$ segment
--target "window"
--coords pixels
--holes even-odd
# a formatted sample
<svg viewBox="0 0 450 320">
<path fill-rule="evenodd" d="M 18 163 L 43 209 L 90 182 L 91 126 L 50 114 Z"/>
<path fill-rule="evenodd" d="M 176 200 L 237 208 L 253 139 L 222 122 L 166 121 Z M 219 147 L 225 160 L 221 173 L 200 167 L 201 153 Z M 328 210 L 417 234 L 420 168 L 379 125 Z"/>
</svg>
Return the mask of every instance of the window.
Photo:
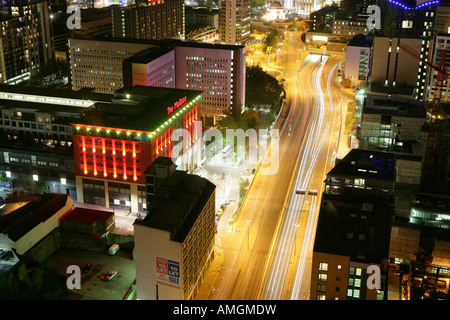
<svg viewBox="0 0 450 320">
<path fill-rule="evenodd" d="M 340 265 L 338 265 L 337 268 L 339 270 L 341 270 L 342 266 Z"/>
<path fill-rule="evenodd" d="M 318 284 L 317 289 L 318 292 L 324 292 L 322 293 L 326 292 L 326 284 Z"/>
<path fill-rule="evenodd" d="M 354 284 L 355 287 L 360 287 L 361 285 L 361 279 L 355 279 Z"/>
<path fill-rule="evenodd" d="M 319 273 L 319 275 L 318 280 L 321 281 L 326 282 L 327 280 L 327 274 L 325 273 Z"/>
<path fill-rule="evenodd" d="M 325 300 L 325 295 L 320 295 L 319 293 L 316 297 L 317 300 Z"/>
<path fill-rule="evenodd" d="M 360 290 L 356 289 L 354 290 L 353 291 L 353 297 L 356 298 L 360 298 Z"/>
<path fill-rule="evenodd" d="M 328 263 L 319 263 L 319 270 L 322 271 L 327 271 L 328 269 Z"/>
<path fill-rule="evenodd" d="M 362 269 L 360 268 L 356 268 L 356 276 L 361 276 Z"/>
</svg>

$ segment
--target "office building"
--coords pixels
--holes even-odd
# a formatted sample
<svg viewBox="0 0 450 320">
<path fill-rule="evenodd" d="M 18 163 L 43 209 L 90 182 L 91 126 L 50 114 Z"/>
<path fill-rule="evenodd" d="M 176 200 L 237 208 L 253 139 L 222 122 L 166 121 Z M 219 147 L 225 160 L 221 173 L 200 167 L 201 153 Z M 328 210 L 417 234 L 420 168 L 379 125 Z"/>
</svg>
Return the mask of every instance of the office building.
<svg viewBox="0 0 450 320">
<path fill-rule="evenodd" d="M 180 0 L 154 0 L 150 1 L 136 1 L 135 4 L 127 6 L 112 6 L 112 23 L 113 37 L 133 39 L 151 39 L 155 40 L 170 39 L 179 39 L 183 40 L 185 36 L 185 22 L 184 1 Z"/>
<path fill-rule="evenodd" d="M 355 36 L 359 34 L 367 35 L 370 31 L 367 26 L 367 18 L 347 19 L 343 19 L 337 18 L 332 21 L 332 40 L 338 40 L 343 41 L 352 39 Z"/>
<path fill-rule="evenodd" d="M 390 231 L 394 212 L 395 160 L 394 154 L 356 149 L 352 149 L 327 175 L 325 182 L 325 188 L 322 198 L 313 252 L 312 263 L 310 300 L 379 300 L 386 299 L 387 287 L 386 280 Z M 368 274 L 367 269 L 371 264 L 380 267 L 381 277 L 380 289 L 371 289 L 367 287 Z"/>
<path fill-rule="evenodd" d="M 82 37 L 78 36 L 69 39 L 69 54 L 71 78 L 72 89 L 77 90 L 84 88 L 93 88 L 95 92 L 112 94 L 117 90 L 123 88 L 123 60 L 130 57 L 136 53 L 148 48 L 158 46 L 160 42 L 148 40 L 128 40 L 113 38 L 102 38 Z"/>
<path fill-rule="evenodd" d="M 153 86 L 158 84 L 164 87 L 198 90 L 203 91 L 203 96 L 201 104 L 201 113 L 204 126 L 213 126 L 219 117 L 233 111 L 242 112 L 245 104 L 245 83 L 246 71 L 245 54 L 246 50 L 244 46 L 236 46 L 216 44 L 185 42 L 176 42 L 172 51 L 167 47 L 162 49 L 150 48 L 127 59 L 124 63 L 124 82 L 126 86 L 139 85 L 148 85 Z"/>
<path fill-rule="evenodd" d="M 73 143 L 77 192 L 77 201 L 112 208 L 117 208 L 146 213 L 145 192 L 145 170 L 158 156 L 171 157 L 179 168 L 191 172 L 201 161 L 201 133 L 195 122 L 200 119 L 200 102 L 202 92 L 193 90 L 138 86 L 130 88 L 126 87 L 115 92 L 110 103 L 97 103 L 76 122 L 73 122 Z M 180 136 L 180 141 L 173 141 L 173 135 L 179 129 L 185 129 Z"/>
<path fill-rule="evenodd" d="M 48 2 L 44 0 L 31 2 L 25 1 L 14 0 L 3 4 L 2 9 L 2 14 L 0 18 L 0 26 L 2 31 L 0 34 L 0 83 L 17 84 L 29 79 L 31 74 L 38 72 L 39 67 L 53 59 L 53 49 L 49 23 Z"/>
<path fill-rule="evenodd" d="M 219 28 L 219 13 L 218 8 L 214 8 L 208 7 L 209 8 L 185 6 L 185 20 L 186 26 L 190 26 L 191 30 L 194 25 L 195 29 L 213 26 L 217 29 Z"/>
<path fill-rule="evenodd" d="M 123 61 L 123 84 L 128 87 L 137 85 L 144 86 L 175 88 L 176 84 L 175 78 L 176 74 L 175 67 L 175 50 L 171 47 L 154 47 L 137 53 Z"/>
<path fill-rule="evenodd" d="M 334 20 L 336 15 L 340 13 L 340 8 L 336 5 L 330 5 L 313 12 L 310 15 L 310 22 L 311 26 L 310 31 L 313 32 L 331 32 L 333 20 Z"/>
<path fill-rule="evenodd" d="M 411 86 L 416 88 L 414 94 L 415 98 L 419 99 L 426 90 L 426 85 L 425 81 L 427 72 L 424 64 L 414 57 L 410 55 L 399 47 L 399 43 L 406 45 L 420 53 L 424 40 L 420 38 L 400 38 L 388 36 L 375 36 L 374 40 L 371 72 L 370 77 L 370 81 L 384 86 L 399 87 Z"/>
<path fill-rule="evenodd" d="M 379 0 L 376 4 L 380 6 L 381 12 L 381 29 L 378 33 L 387 38 L 379 41 L 377 36 L 375 40 L 375 46 L 380 45 L 386 47 L 380 42 L 386 42 L 389 38 L 391 51 L 387 54 L 388 61 L 378 61 L 373 63 L 374 69 L 384 70 L 386 66 L 395 72 L 405 73 L 409 75 L 403 79 L 396 81 L 394 73 L 389 76 L 387 71 L 385 81 L 390 85 L 395 86 L 409 78 L 416 81 L 415 99 L 424 102 L 428 95 L 429 77 L 430 70 L 425 64 L 416 60 L 414 64 L 408 63 L 406 67 L 401 67 L 397 68 L 396 62 L 405 52 L 398 47 L 398 38 L 403 43 L 411 47 L 422 58 L 431 56 L 433 52 L 433 37 L 437 34 L 443 32 L 447 33 L 450 25 L 450 6 L 448 2 L 440 1 L 403 1 L 399 2 L 390 0 Z M 389 67 L 389 60 L 391 65 L 394 64 L 395 68 Z M 374 81 L 379 81 L 378 77 L 374 77 Z M 385 47 L 382 54 L 386 55 Z M 406 61 L 402 57 L 401 61 Z"/>
<path fill-rule="evenodd" d="M 184 42 L 176 44 L 175 48 L 176 66 L 176 87 L 196 90 L 200 90 L 204 92 L 201 106 L 201 112 L 205 126 L 213 126 L 220 116 L 232 112 L 241 113 L 244 109 L 245 103 L 246 55 L 246 46 L 216 45 L 201 43 L 188 43 Z"/>
<path fill-rule="evenodd" d="M 344 73 L 344 78 L 351 80 L 351 87 L 362 85 L 366 85 L 368 81 L 369 74 L 371 67 L 371 57 L 373 53 L 372 47 L 373 41 L 373 36 L 358 35 L 355 36 L 348 42 L 346 50 L 346 55 Z"/>
<path fill-rule="evenodd" d="M 363 108 L 360 135 L 361 147 L 372 147 L 382 149 L 388 149 L 392 150 L 394 146 L 413 141 L 418 142 L 420 139 L 421 130 L 426 120 L 426 113 L 423 104 L 409 98 L 393 95 L 371 93 L 367 95 L 367 99 Z"/>
<path fill-rule="evenodd" d="M 12 188 L 33 192 L 41 192 L 46 190 L 57 193 L 70 194 L 72 198 L 76 200 L 75 183 L 75 171 L 72 144 L 72 121 L 77 121 L 87 109 L 96 102 L 109 102 L 112 96 L 94 93 L 85 89 L 78 91 L 46 89 L 14 85 L 0 85 L 0 170 L 6 174 Z"/>
<path fill-rule="evenodd" d="M 250 30 L 250 21 L 251 5 L 250 0 L 238 0 L 234 1 L 230 0 L 221 0 L 219 4 L 219 27 L 220 43 L 230 45 L 244 45 L 251 39 Z"/>
<path fill-rule="evenodd" d="M 146 171 L 146 190 L 148 198 L 148 213 L 145 219 L 135 221 L 134 226 L 136 276 L 137 298 L 143 300 L 191 300 L 195 298 L 199 288 L 214 257 L 215 231 L 215 185 L 204 178 L 177 170 L 170 158 L 158 157 Z"/>
</svg>

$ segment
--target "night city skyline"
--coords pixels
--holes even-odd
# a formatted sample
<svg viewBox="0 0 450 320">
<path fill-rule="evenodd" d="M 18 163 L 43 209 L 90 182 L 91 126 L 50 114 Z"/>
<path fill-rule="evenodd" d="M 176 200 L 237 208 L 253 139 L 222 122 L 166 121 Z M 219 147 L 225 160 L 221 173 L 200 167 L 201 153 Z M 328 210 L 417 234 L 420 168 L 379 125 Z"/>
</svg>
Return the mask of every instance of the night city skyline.
<svg viewBox="0 0 450 320">
<path fill-rule="evenodd" d="M 293 302 L 323 300 L 384 301 L 450 300 L 450 18 L 450 2 L 442 0 L 134 0 L 2 0 L 0 50 L 0 300 L 127 300 L 172 301 L 160 306 L 168 316 L 262 315 L 286 318 Z"/>
</svg>

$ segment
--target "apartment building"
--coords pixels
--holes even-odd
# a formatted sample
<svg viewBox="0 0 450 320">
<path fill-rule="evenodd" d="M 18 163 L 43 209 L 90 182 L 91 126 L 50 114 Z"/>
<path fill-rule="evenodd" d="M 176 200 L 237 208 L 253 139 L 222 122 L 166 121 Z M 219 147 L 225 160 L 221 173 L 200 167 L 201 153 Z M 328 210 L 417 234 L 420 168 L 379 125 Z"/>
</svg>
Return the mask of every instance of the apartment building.
<svg viewBox="0 0 450 320">
<path fill-rule="evenodd" d="M 176 170 L 175 165 L 170 158 L 158 157 L 146 171 L 146 181 L 147 203 L 149 212 L 145 219 L 135 221 L 134 226 L 136 273 L 137 298 L 143 300 L 191 300 L 195 298 L 199 288 L 214 257 L 215 231 L 215 185 L 203 178 L 196 175 L 191 175 L 183 171 Z"/>
<path fill-rule="evenodd" d="M 134 4 L 126 6 L 112 6 L 112 23 L 113 37 L 133 39 L 151 39 L 155 40 L 170 39 L 179 39 L 183 40 L 185 36 L 185 16 L 184 1 L 180 0 L 154 0 L 150 1 L 138 1 Z"/>
<path fill-rule="evenodd" d="M 0 83 L 17 84 L 29 79 L 31 74 L 37 72 L 40 66 L 50 61 L 53 56 L 53 49 L 50 32 L 48 9 L 49 3 L 46 0 L 30 2 L 24 2 L 17 0 L 13 0 L 10 2 L 2 4 L 2 15 L 0 18 L 0 27 L 2 31 L 0 35 Z"/>
</svg>

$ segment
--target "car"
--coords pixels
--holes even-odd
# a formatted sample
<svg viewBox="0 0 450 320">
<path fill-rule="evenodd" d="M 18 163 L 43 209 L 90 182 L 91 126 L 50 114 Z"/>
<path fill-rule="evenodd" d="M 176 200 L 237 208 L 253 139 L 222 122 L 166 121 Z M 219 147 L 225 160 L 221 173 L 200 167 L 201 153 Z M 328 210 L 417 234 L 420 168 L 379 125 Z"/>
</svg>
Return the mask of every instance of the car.
<svg viewBox="0 0 450 320">
<path fill-rule="evenodd" d="M 253 169 L 252 172 L 252 174 L 255 174 L 256 173 L 256 169 Z"/>
<path fill-rule="evenodd" d="M 116 277 L 118 273 L 116 272 L 118 271 L 113 270 L 106 274 L 101 276 L 101 279 L 104 280 L 109 281 Z"/>
<path fill-rule="evenodd" d="M 306 190 L 302 189 L 297 189 L 296 192 L 296 194 L 306 194 Z"/>
<path fill-rule="evenodd" d="M 93 264 L 89 263 L 85 265 L 83 269 L 83 273 L 87 273 L 92 270 L 92 265 Z"/>
<path fill-rule="evenodd" d="M 308 194 L 311 195 L 318 195 L 318 191 L 316 190 L 309 190 Z"/>
</svg>

